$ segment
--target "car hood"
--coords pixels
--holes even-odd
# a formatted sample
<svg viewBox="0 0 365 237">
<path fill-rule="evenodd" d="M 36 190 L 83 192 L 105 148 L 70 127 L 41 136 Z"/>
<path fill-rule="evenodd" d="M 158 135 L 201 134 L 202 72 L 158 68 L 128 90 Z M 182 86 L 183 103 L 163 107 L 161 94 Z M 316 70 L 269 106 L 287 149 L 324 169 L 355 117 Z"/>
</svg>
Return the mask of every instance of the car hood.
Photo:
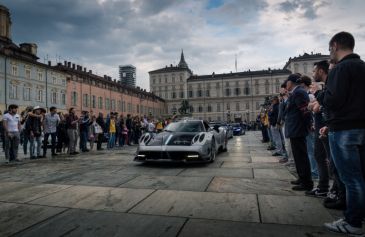
<svg viewBox="0 0 365 237">
<path fill-rule="evenodd" d="M 192 140 L 197 133 L 174 132 L 173 132 L 164 132 L 157 134 L 152 138 L 148 141 L 144 143 L 147 146 L 160 146 L 164 145 L 181 146 L 190 146 L 192 141 Z"/>
</svg>

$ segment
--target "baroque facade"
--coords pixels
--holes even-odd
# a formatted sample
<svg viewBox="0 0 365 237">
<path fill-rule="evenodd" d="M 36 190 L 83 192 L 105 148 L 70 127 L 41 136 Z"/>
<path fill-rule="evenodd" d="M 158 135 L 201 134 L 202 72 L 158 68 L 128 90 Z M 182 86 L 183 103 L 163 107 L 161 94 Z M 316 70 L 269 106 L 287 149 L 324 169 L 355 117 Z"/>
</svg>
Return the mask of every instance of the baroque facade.
<svg viewBox="0 0 365 237">
<path fill-rule="evenodd" d="M 289 59 L 283 69 L 273 69 L 232 73 L 215 74 L 207 75 L 193 75 L 186 62 L 182 51 L 180 62 L 177 66 L 170 65 L 160 69 L 149 72 L 150 78 L 150 88 L 153 93 L 166 100 L 168 114 L 176 113 L 180 106 L 182 100 L 188 100 L 192 107 L 191 111 L 193 117 L 202 119 L 218 121 L 254 121 L 260 112 L 266 97 L 280 94 L 279 93 L 281 85 L 292 72 L 297 72 L 311 76 L 313 63 L 322 60 L 328 59 L 328 55 L 312 54 L 305 54 L 301 56 Z"/>
<path fill-rule="evenodd" d="M 84 110 L 89 111 L 93 111 L 94 115 L 100 112 L 106 114 L 110 112 L 117 112 L 125 115 L 130 114 L 134 116 L 137 115 L 141 116 L 146 115 L 150 115 L 158 117 L 165 113 L 165 101 L 155 95 L 137 87 L 126 86 L 112 78 L 105 75 L 104 77 L 99 76 L 92 73 L 92 70 L 87 71 L 87 69 L 69 62 L 65 61 L 64 64 L 59 63 L 55 68 L 59 71 L 66 73 L 68 75 L 67 82 L 67 108 L 73 107 L 79 113 Z"/>
<path fill-rule="evenodd" d="M 53 67 L 50 62 L 45 64 L 38 62 L 37 51 L 37 45 L 30 43 L 23 43 L 18 46 L 12 42 L 11 35 L 11 20 L 9 10 L 0 4 L 0 110 L 4 111 L 10 104 L 18 104 L 20 111 L 30 105 L 34 106 L 38 105 L 47 109 L 53 106 L 57 107 L 61 111 L 66 111 L 71 107 L 75 107 L 77 114 L 84 110 L 93 111 L 95 115 L 99 112 L 107 113 L 114 112 L 136 115 L 146 115 L 159 116 L 165 113 L 165 101 L 153 94 L 141 89 L 121 84 L 107 76 L 101 77 L 96 75 L 82 67 L 65 61 L 64 64 L 59 63 Z"/>
</svg>

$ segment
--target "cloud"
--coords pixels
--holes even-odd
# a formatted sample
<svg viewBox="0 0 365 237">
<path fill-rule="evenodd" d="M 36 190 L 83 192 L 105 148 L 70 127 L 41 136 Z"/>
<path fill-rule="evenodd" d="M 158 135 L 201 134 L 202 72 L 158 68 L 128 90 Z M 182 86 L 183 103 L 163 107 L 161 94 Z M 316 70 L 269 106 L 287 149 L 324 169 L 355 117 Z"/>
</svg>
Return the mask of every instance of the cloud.
<svg viewBox="0 0 365 237">
<path fill-rule="evenodd" d="M 347 30 L 354 34 L 356 40 L 356 50 L 365 54 L 364 36 L 363 32 L 365 26 L 361 17 L 365 4 L 362 0 L 353 0 L 351 4 L 338 0 L 329 3 L 321 0 L 219 0 L 89 0 L 2 0 L 3 4 L 10 9 L 13 23 L 12 27 L 13 39 L 16 43 L 29 42 L 37 43 L 41 62 L 45 58 L 67 60 L 80 64 L 101 75 L 106 74 L 118 78 L 118 65 L 131 64 L 137 66 L 137 85 L 149 89 L 148 72 L 172 64 L 178 64 L 181 49 L 184 49 L 186 61 L 196 74 L 208 74 L 234 71 L 234 61 L 237 54 L 239 70 L 249 70 L 282 67 L 288 58 L 310 51 L 326 53 L 328 41 L 336 31 Z"/>
</svg>

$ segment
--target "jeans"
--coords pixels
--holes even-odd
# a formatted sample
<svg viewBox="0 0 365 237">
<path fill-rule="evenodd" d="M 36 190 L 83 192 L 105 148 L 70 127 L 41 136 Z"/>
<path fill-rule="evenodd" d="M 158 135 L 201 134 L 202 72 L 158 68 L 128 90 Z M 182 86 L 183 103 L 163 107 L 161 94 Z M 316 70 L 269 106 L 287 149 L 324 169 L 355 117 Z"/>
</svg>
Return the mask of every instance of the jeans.
<svg viewBox="0 0 365 237">
<path fill-rule="evenodd" d="M 276 152 L 281 153 L 279 154 L 284 154 L 283 145 L 283 143 L 281 139 L 280 128 L 272 126 L 271 127 L 271 132 L 273 140 L 276 145 Z"/>
<path fill-rule="evenodd" d="M 37 143 L 37 156 L 40 156 L 41 148 L 41 138 L 40 136 L 38 137 L 31 136 L 29 140 L 30 142 L 30 157 L 34 157 L 35 151 L 35 143 Z"/>
<path fill-rule="evenodd" d="M 23 149 L 24 155 L 27 155 L 28 145 L 29 140 L 29 136 L 25 134 L 23 136 Z"/>
<path fill-rule="evenodd" d="M 20 136 L 19 132 L 9 132 L 9 134 L 6 134 L 4 138 L 5 138 L 5 154 L 6 160 L 11 161 L 16 160 L 17 158 L 19 142 L 20 142 Z"/>
<path fill-rule="evenodd" d="M 275 147 L 276 145 L 273 139 L 273 138 L 270 127 L 265 128 L 267 129 L 269 139 L 270 143 L 270 147 L 271 146 Z"/>
<path fill-rule="evenodd" d="M 51 137 L 51 151 L 52 155 L 55 154 L 56 140 L 57 134 L 55 133 L 47 133 L 44 135 L 43 146 L 43 155 L 45 156 L 46 154 L 48 142 L 49 134 Z"/>
<path fill-rule="evenodd" d="M 365 216 L 365 169 L 364 165 L 365 155 L 365 129 L 350 129 L 352 130 L 334 131 L 329 132 L 329 140 L 331 152 L 336 168 L 341 179 L 345 185 L 346 191 L 346 202 L 347 208 L 345 212 L 345 220 L 351 225 L 355 227 L 362 227 L 362 220 Z"/>
<path fill-rule="evenodd" d="M 308 156 L 310 163 L 311 173 L 313 177 L 318 177 L 318 169 L 316 161 L 314 155 L 314 132 L 310 132 L 307 136 L 306 138 L 307 148 Z"/>
<path fill-rule="evenodd" d="M 69 147 L 68 152 L 71 154 L 75 152 L 76 152 L 76 150 L 77 138 L 78 134 L 76 129 L 67 129 L 67 133 L 69 140 Z"/>
<path fill-rule="evenodd" d="M 318 170 L 319 179 L 318 188 L 323 191 L 328 191 L 329 187 L 329 163 L 330 157 L 329 159 L 329 154 L 327 154 L 325 147 L 325 141 L 322 140 L 326 138 L 319 138 L 319 130 L 316 130 L 314 138 L 314 157 L 317 164 Z"/>
<path fill-rule="evenodd" d="M 87 144 L 88 136 L 88 132 L 85 128 L 84 130 L 80 131 L 80 150 L 85 151 L 87 150 Z"/>
<path fill-rule="evenodd" d="M 110 138 L 109 136 L 108 148 L 113 148 L 115 145 L 115 133 L 111 133 L 109 134 Z"/>
</svg>

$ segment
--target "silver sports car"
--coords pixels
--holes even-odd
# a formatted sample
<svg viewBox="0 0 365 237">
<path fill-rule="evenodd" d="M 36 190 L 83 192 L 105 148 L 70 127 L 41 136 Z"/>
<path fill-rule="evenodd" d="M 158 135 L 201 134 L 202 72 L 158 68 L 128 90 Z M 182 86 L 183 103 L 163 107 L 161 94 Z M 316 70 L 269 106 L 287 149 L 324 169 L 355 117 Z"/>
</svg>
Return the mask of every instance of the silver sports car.
<svg viewBox="0 0 365 237">
<path fill-rule="evenodd" d="M 189 162 L 213 162 L 218 151 L 227 151 L 227 145 L 226 130 L 221 127 L 210 128 L 207 122 L 200 120 L 185 119 L 180 121 L 169 124 L 162 133 L 156 134 L 147 133 L 141 136 L 137 152 L 134 160 L 139 162 L 154 161 L 166 161 Z"/>
</svg>

